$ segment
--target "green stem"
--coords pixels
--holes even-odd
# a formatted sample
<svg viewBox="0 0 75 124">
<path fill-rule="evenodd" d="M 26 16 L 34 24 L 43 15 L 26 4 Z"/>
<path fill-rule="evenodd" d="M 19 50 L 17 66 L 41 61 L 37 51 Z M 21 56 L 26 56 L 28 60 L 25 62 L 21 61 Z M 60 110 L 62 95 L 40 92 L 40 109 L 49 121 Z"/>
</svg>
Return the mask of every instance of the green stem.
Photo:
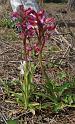
<svg viewBox="0 0 75 124">
<path fill-rule="evenodd" d="M 28 88 L 27 90 L 28 85 L 27 74 L 27 66 L 28 62 L 26 60 L 26 64 L 24 68 L 24 80 L 23 84 L 24 82 L 23 88 L 24 86 L 24 106 L 26 110 L 28 106 Z"/>
<path fill-rule="evenodd" d="M 41 68 L 42 76 L 44 76 L 44 70 L 42 60 L 42 51 L 39 55 L 39 60 Z"/>
</svg>

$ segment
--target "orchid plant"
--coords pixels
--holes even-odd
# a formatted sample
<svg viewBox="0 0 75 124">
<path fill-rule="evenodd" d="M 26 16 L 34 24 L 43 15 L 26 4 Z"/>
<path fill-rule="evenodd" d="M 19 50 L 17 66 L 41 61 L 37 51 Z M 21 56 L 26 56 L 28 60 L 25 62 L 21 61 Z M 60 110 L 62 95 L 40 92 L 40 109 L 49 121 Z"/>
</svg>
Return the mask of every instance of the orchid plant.
<svg viewBox="0 0 75 124">
<path fill-rule="evenodd" d="M 63 109 L 67 106 L 68 107 L 75 107 L 74 102 L 75 104 L 75 94 L 71 93 L 71 91 L 70 90 L 75 87 L 75 79 L 74 82 L 65 82 L 64 84 L 60 85 L 59 85 L 50 79 L 46 73 L 42 61 L 42 54 L 45 44 L 49 38 L 53 33 L 56 28 L 55 21 L 55 19 L 53 18 L 47 18 L 46 14 L 44 10 L 40 10 L 39 12 L 35 12 L 34 10 L 30 8 L 25 10 L 23 6 L 21 5 L 20 5 L 17 12 L 13 12 L 11 17 L 16 23 L 16 27 L 18 28 L 19 32 L 18 32 L 23 41 L 24 51 L 24 60 L 21 64 L 19 69 L 21 70 L 20 73 L 21 77 L 20 84 L 20 91 L 15 93 L 11 91 L 12 95 L 14 95 L 16 98 L 17 103 L 22 105 L 25 109 L 42 108 L 53 107 L 51 108 L 55 111 L 53 112 L 57 112 L 62 109 Z M 32 86 L 33 82 L 33 78 L 35 69 L 34 62 L 30 59 L 32 52 L 32 51 L 36 54 L 39 59 L 39 61 L 41 68 L 42 74 L 44 74 L 46 81 L 44 82 L 46 82 L 42 90 L 36 93 L 36 92 Z M 35 95 L 36 98 L 40 98 L 47 102 L 40 105 L 40 103 L 33 102 L 30 102 L 32 94 Z M 30 39 L 34 38 L 35 36 L 37 40 L 32 43 Z M 8 93 L 9 91 L 9 89 L 6 83 L 5 91 L 6 89 Z M 60 78 L 63 78 L 65 75 L 64 76 L 63 73 L 60 76 Z M 35 114 L 34 110 L 33 113 Z M 18 82 L 19 84 L 19 81 Z"/>
<path fill-rule="evenodd" d="M 56 27 L 55 23 L 55 19 L 53 18 L 47 18 L 46 16 L 46 12 L 43 10 L 38 11 L 40 12 L 36 12 L 30 8 L 26 10 L 24 8 L 21 4 L 19 7 L 19 8 L 18 12 L 14 12 L 12 15 L 13 19 L 15 19 L 17 23 L 16 24 L 17 28 L 20 29 L 20 36 L 23 40 L 24 47 L 25 61 L 28 61 L 29 57 L 29 54 L 33 49 L 35 53 L 39 56 L 39 60 L 41 67 L 42 74 L 43 72 L 44 74 L 42 63 L 42 52 L 46 42 L 50 36 L 54 31 Z M 36 37 L 35 36 L 37 37 L 37 42 L 31 45 L 31 43 L 30 42 L 32 37 Z"/>
<path fill-rule="evenodd" d="M 21 81 L 22 90 L 22 94 L 17 98 L 24 98 L 20 100 L 23 101 L 24 105 L 25 108 L 28 108 L 29 104 L 30 93 L 32 80 L 33 79 L 32 66 L 33 65 L 31 61 L 30 62 L 30 57 L 32 50 L 38 55 L 39 60 L 42 72 L 43 73 L 42 56 L 42 52 L 44 47 L 47 40 L 50 36 L 51 34 L 55 29 L 56 28 L 55 23 L 55 19 L 53 18 L 48 18 L 47 19 L 46 14 L 44 10 L 40 10 L 39 12 L 35 12 L 33 9 L 29 8 L 25 10 L 23 6 L 21 5 L 20 5 L 18 10 L 17 12 L 13 12 L 12 15 L 12 19 L 16 22 L 16 26 L 19 30 L 19 34 L 23 41 L 24 51 L 24 62 L 20 64 L 22 65 L 19 67 L 22 67 L 21 72 L 23 75 L 23 77 Z M 31 43 L 31 39 L 32 37 L 36 37 L 37 39 L 37 41 L 32 44 Z"/>
</svg>

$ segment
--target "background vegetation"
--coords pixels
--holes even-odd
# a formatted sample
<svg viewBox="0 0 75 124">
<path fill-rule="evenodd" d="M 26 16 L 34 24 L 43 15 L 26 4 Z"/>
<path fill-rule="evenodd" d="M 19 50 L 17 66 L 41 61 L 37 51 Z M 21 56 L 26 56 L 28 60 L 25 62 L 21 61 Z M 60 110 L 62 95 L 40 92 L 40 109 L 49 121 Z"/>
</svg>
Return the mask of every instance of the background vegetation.
<svg viewBox="0 0 75 124">
<path fill-rule="evenodd" d="M 67 2 L 69 0 L 45 0 L 45 2 L 55 2 L 56 3 Z"/>
</svg>

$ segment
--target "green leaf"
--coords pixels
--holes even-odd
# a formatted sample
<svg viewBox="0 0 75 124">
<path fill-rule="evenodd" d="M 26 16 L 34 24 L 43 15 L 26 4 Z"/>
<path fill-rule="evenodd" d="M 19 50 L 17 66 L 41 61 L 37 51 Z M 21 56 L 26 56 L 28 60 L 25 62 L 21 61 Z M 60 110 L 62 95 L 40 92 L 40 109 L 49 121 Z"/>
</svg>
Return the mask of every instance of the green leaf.
<svg viewBox="0 0 75 124">
<path fill-rule="evenodd" d="M 7 124 L 18 124 L 17 120 L 9 120 L 8 119 Z"/>
<path fill-rule="evenodd" d="M 71 87 L 70 83 L 65 83 L 59 86 L 56 86 L 54 89 L 54 91 L 59 95 L 57 96 L 62 96 L 62 95 L 64 91 L 69 89 Z"/>
<path fill-rule="evenodd" d="M 65 78 L 66 78 L 66 73 L 63 71 L 58 74 L 58 78 L 62 80 Z"/>
<path fill-rule="evenodd" d="M 21 93 L 14 93 L 13 91 L 12 97 L 13 95 L 16 99 L 17 103 L 22 103 L 20 104 L 24 103 L 23 94 Z"/>
<path fill-rule="evenodd" d="M 58 102 L 56 103 L 55 103 L 52 105 L 53 109 L 54 112 L 58 112 L 64 108 L 65 107 L 66 107 L 64 103 L 62 102 Z"/>
<path fill-rule="evenodd" d="M 44 93 L 38 92 L 36 93 L 32 93 L 37 97 L 43 97 L 44 99 L 48 98 L 48 95 Z"/>
<path fill-rule="evenodd" d="M 46 72 L 44 70 L 44 74 L 46 79 L 45 89 L 46 87 L 47 91 L 52 93 L 54 91 L 53 88 L 53 80 L 50 80 Z"/>
<path fill-rule="evenodd" d="M 74 98 L 73 100 L 73 94 L 67 94 L 64 98 L 63 100 L 65 103 L 70 105 L 73 104 L 74 100 L 73 102 Z"/>
<path fill-rule="evenodd" d="M 52 79 L 51 81 L 46 73 L 45 72 L 46 81 L 45 88 L 48 94 L 49 98 L 50 99 L 54 102 L 58 100 L 57 99 L 56 97 L 57 97 L 54 91 L 54 83 Z"/>
</svg>

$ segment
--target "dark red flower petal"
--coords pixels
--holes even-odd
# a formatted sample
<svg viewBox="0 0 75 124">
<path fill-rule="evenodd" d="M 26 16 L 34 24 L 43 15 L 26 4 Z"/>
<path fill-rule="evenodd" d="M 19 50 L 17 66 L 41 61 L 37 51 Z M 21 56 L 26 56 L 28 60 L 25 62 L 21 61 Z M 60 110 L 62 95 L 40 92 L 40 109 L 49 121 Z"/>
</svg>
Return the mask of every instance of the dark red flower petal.
<svg viewBox="0 0 75 124">
<path fill-rule="evenodd" d="M 36 44 L 34 44 L 34 51 L 38 54 L 40 51 L 40 47 Z"/>
<path fill-rule="evenodd" d="M 55 22 L 55 18 L 47 18 L 45 21 L 45 23 L 52 23 L 53 22 L 54 23 Z"/>
<path fill-rule="evenodd" d="M 12 19 L 14 17 L 19 18 L 20 16 L 18 12 L 12 12 L 11 15 Z"/>
<path fill-rule="evenodd" d="M 54 30 L 56 27 L 54 24 L 53 26 L 49 26 L 45 28 L 48 29 L 50 31 Z"/>
</svg>

